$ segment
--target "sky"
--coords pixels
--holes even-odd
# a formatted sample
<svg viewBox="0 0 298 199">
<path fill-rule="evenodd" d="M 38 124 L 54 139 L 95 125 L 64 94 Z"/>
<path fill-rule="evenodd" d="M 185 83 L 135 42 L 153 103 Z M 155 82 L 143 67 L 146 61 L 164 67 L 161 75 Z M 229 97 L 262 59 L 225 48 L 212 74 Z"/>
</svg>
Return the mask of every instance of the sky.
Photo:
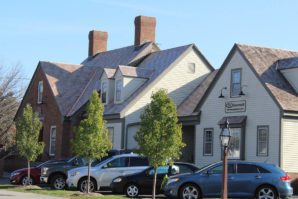
<svg viewBox="0 0 298 199">
<path fill-rule="evenodd" d="M 199 49 L 215 69 L 220 67 L 234 43 L 246 44 L 293 50 L 298 51 L 298 27 L 297 23 L 298 15 L 298 0 L 292 0 L 204 0 L 124 0 L 13 0 L 3 0 L 0 4 L 0 65 L 11 67 L 20 63 L 24 79 L 30 80 L 37 66 L 39 60 L 79 64 L 86 58 L 88 53 L 88 32 L 93 29 L 108 31 L 108 46 L 109 50 L 134 44 L 134 18 L 139 15 L 152 16 L 156 17 L 157 22 L 156 33 L 156 41 L 161 49 L 171 48 L 192 43 L 196 44 Z"/>
</svg>

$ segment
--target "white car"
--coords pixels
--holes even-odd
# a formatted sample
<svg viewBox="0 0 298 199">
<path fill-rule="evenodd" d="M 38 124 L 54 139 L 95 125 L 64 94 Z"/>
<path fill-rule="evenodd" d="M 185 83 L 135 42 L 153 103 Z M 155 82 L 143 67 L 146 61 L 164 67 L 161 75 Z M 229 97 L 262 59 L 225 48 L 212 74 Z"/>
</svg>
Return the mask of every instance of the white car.
<svg viewBox="0 0 298 199">
<path fill-rule="evenodd" d="M 123 175 L 136 173 L 144 170 L 149 167 L 149 163 L 148 159 L 140 156 L 136 154 L 130 153 L 132 154 L 123 154 L 114 156 L 92 167 L 91 166 L 90 191 L 95 191 L 104 188 L 109 188 L 112 180 L 119 176 L 123 176 Z M 87 192 L 87 185 L 88 167 L 84 167 L 80 167 L 72 169 L 67 172 L 67 180 L 66 182 L 69 188 L 76 188 L 82 192 Z"/>
</svg>

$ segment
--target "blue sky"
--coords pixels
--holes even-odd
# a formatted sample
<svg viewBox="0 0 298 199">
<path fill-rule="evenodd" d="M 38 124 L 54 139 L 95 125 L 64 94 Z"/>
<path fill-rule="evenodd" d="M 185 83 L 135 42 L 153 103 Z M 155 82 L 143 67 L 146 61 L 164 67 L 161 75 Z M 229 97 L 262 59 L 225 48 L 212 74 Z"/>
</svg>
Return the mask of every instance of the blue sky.
<svg viewBox="0 0 298 199">
<path fill-rule="evenodd" d="M 134 44 L 134 17 L 140 15 L 155 16 L 157 20 L 156 41 L 162 49 L 174 47 L 191 43 L 195 43 L 205 56 L 215 68 L 219 68 L 234 43 L 240 43 L 287 49 L 298 50 L 298 27 L 297 23 L 298 15 L 298 0 L 251 0 L 247 1 L 231 0 L 222 1 L 218 0 L 187 0 L 183 1 L 173 0 L 56 0 L 45 0 L 41 1 L 35 0 L 7 0 L 0 3 L 0 64 L 10 66 L 21 62 L 25 78 L 31 78 L 39 60 L 73 63 L 79 63 L 87 56 L 88 34 L 89 30 L 94 29 L 103 30 L 109 32 L 108 49 L 113 49 Z"/>
</svg>

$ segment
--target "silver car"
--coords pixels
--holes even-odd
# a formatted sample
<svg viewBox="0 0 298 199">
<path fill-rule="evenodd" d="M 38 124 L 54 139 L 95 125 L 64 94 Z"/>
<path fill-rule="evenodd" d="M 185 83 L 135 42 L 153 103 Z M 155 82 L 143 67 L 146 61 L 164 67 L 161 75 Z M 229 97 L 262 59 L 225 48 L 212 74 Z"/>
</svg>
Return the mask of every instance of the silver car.
<svg viewBox="0 0 298 199">
<path fill-rule="evenodd" d="M 136 154 L 130 153 L 132 154 L 123 154 L 114 156 L 102 162 L 97 165 L 91 167 L 91 174 L 90 191 L 95 191 L 104 188 L 109 188 L 110 184 L 111 184 L 112 180 L 119 176 L 123 176 L 123 175 L 136 173 L 144 170 L 149 167 L 149 163 L 148 159 L 140 156 Z M 72 169 L 67 172 L 67 184 L 69 188 L 76 188 L 82 192 L 87 192 L 87 183 L 88 167 L 80 167 Z"/>
</svg>

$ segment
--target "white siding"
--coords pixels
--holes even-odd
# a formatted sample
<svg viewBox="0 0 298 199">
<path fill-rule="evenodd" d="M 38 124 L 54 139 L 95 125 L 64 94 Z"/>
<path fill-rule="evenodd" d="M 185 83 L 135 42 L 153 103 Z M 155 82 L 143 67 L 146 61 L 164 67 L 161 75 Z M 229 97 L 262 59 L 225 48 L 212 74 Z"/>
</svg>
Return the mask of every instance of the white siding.
<svg viewBox="0 0 298 199">
<path fill-rule="evenodd" d="M 186 98 L 195 87 L 199 85 L 199 84 L 205 77 L 210 71 L 209 69 L 197 55 L 192 49 L 188 54 L 174 66 L 169 70 L 165 73 L 160 75 L 162 77 L 151 87 L 150 87 L 144 95 L 124 113 L 126 117 L 126 124 L 134 123 L 140 121 L 140 115 L 146 105 L 150 102 L 150 98 L 152 94 L 162 88 L 167 89 L 170 96 L 175 102 L 178 105 Z M 196 73 L 190 73 L 188 67 L 188 63 L 196 63 Z"/>
<path fill-rule="evenodd" d="M 296 91 L 298 94 L 298 68 L 295 68 L 291 69 L 281 70 L 282 73 L 288 81 Z"/>
<path fill-rule="evenodd" d="M 110 127 L 114 128 L 114 133 L 113 144 L 112 142 L 113 146 L 113 149 L 121 149 L 121 139 L 122 135 L 121 134 L 122 128 L 122 124 L 120 123 L 106 123 L 106 127 L 108 128 Z"/>
<path fill-rule="evenodd" d="M 123 101 L 124 101 L 138 89 L 146 80 L 147 79 L 140 78 L 124 77 L 123 78 L 123 85 L 122 96 L 121 96 Z"/>
<path fill-rule="evenodd" d="M 221 152 L 219 135 L 221 130 L 217 122 L 224 116 L 235 116 L 246 115 L 247 117 L 245 133 L 245 152 L 244 157 L 246 161 L 265 161 L 277 164 L 279 164 L 279 135 L 280 114 L 279 109 L 271 97 L 250 68 L 245 62 L 238 51 L 236 52 L 221 75 L 216 84 L 205 101 L 201 109 L 201 116 L 200 125 L 196 125 L 196 155 L 195 162 L 200 167 L 221 160 Z M 256 144 L 257 138 L 257 125 L 269 125 L 269 157 L 262 157 L 256 156 L 257 148 Z M 230 85 L 231 69 L 235 69 L 240 67 L 242 70 L 242 85 L 248 85 L 242 89 L 246 96 L 237 98 L 230 98 Z M 203 156 L 203 136 L 204 128 L 214 128 L 213 156 Z M 246 112 L 234 113 L 225 113 L 225 101 L 237 101 L 240 100 L 246 100 Z M 224 99 L 218 98 L 220 94 L 220 90 L 224 87 L 228 87 L 226 91 L 223 91 Z"/>
<path fill-rule="evenodd" d="M 282 163 L 281 167 L 286 171 L 289 172 L 297 173 L 298 171 L 298 123 L 298 119 L 282 119 Z"/>
</svg>

